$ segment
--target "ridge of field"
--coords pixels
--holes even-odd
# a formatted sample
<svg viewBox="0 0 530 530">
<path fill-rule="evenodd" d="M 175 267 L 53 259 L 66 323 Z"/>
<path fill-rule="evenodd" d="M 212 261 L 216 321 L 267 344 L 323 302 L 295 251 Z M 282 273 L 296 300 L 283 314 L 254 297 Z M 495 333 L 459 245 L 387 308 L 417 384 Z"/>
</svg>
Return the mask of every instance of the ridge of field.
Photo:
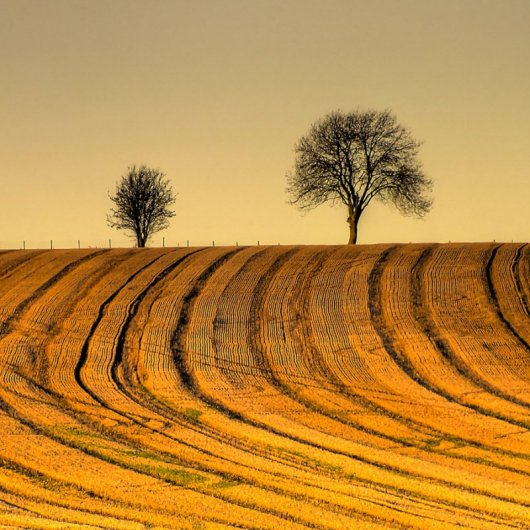
<svg viewBox="0 0 530 530">
<path fill-rule="evenodd" d="M 211 529 L 365 529 L 530 528 L 530 245 L 522 243 L 478 243 L 474 244 L 394 244 L 343 246 L 280 246 L 89 250 L 0 251 L 0 528 Z"/>
</svg>

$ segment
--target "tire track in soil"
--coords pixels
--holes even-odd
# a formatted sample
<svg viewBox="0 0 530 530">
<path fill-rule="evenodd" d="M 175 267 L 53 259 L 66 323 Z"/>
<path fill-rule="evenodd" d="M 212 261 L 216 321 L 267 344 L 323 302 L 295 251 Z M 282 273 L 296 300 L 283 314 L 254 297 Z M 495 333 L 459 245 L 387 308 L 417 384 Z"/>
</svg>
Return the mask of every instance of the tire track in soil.
<svg viewBox="0 0 530 530">
<path fill-rule="evenodd" d="M 161 416 L 198 433 L 224 443 L 228 443 L 233 447 L 247 452 L 254 455 L 263 456 L 263 447 L 259 447 L 254 444 L 235 437 L 225 432 L 218 431 L 203 424 L 199 428 L 196 421 L 168 406 L 140 384 L 135 385 L 131 378 L 131 374 L 134 370 L 130 369 L 125 371 L 123 377 L 129 391 L 132 392 L 140 387 L 142 398 L 138 398 L 144 405 L 147 400 L 150 404 L 150 410 Z M 267 454 L 267 458 L 283 465 L 289 466 L 299 470 L 305 470 L 307 466 L 302 466 L 294 459 L 285 457 L 283 454 L 275 455 Z M 230 460 L 195 446 L 189 446 L 205 454 L 216 457 L 231 463 L 237 462 Z M 258 470 L 254 468 L 244 465 L 250 469 Z M 241 461 L 237 464 L 242 465 Z"/>
<path fill-rule="evenodd" d="M 391 252 L 398 248 L 394 246 L 383 253 L 374 268 L 370 276 L 370 311 L 375 328 L 384 345 L 385 349 L 400 369 L 409 378 L 428 391 L 450 402 L 474 411 L 484 416 L 488 416 L 515 426 L 526 429 L 530 428 L 530 424 L 517 420 L 505 415 L 465 401 L 454 396 L 438 386 L 422 378 L 408 358 L 401 352 L 396 350 L 391 335 L 384 321 L 381 303 L 381 279 L 382 270 Z M 454 352 L 443 342 L 437 340 L 433 343 L 444 358 L 450 361 L 454 358 Z M 423 327 L 424 332 L 430 339 L 433 335 L 433 329 L 437 329 L 433 324 L 432 328 Z M 509 452 L 508 455 L 530 459 L 530 455 L 525 455 Z M 472 445 L 477 443 L 470 440 L 464 440 Z"/>
<path fill-rule="evenodd" d="M 24 253 L 17 257 L 4 268 L 0 269 L 0 280 L 4 280 L 10 277 L 15 272 L 15 269 L 19 268 L 33 258 L 46 252 L 45 250 L 37 250 L 35 251 L 21 251 Z M 10 254 L 18 251 L 7 251 L 1 255 Z"/>
<path fill-rule="evenodd" d="M 327 447 L 308 439 L 297 436 L 280 430 L 266 423 L 249 418 L 245 416 L 235 409 L 226 405 L 214 398 L 201 392 L 191 372 L 187 372 L 185 365 L 179 358 L 185 351 L 185 338 L 187 331 L 186 324 L 192 311 L 193 301 L 191 297 L 186 309 L 186 313 L 177 329 L 174 342 L 175 362 L 182 381 L 188 386 L 189 390 L 210 407 L 219 411 L 231 419 L 246 424 L 308 447 L 348 458 L 354 461 L 364 464 L 411 479 L 426 480 L 435 484 L 453 489 L 459 489 L 467 492 L 510 503 L 520 504 L 520 501 L 497 495 L 481 489 L 451 482 L 445 479 L 429 477 L 393 466 L 350 452 Z M 355 480 L 360 481 L 373 487 L 379 487 L 385 491 L 395 488 L 388 484 L 365 479 L 356 476 Z M 421 498 L 429 502 L 444 503 L 440 499 L 419 495 L 414 492 L 406 491 L 406 495 L 415 498 Z M 469 511 L 469 506 L 448 502 L 451 506 Z M 194 298 L 199 294 L 198 290 L 194 294 Z M 503 519 L 500 514 L 495 515 Z M 388 520 L 382 522 L 388 524 Z M 372 517 L 371 513 L 366 516 Z"/>
<path fill-rule="evenodd" d="M 288 495 L 287 492 L 278 488 L 273 488 L 242 476 L 237 476 L 230 472 L 224 472 L 206 467 L 190 461 L 179 460 L 177 463 L 196 470 L 217 474 L 220 478 L 229 480 L 236 478 L 238 482 L 258 487 L 278 494 Z M 172 409 L 168 407 L 164 408 L 155 405 L 146 407 L 151 411 L 163 417 L 164 419 L 177 420 L 179 424 L 184 425 L 188 428 L 195 426 L 193 422 L 183 414 L 179 415 Z M 178 440 L 166 432 L 153 428 L 152 431 L 209 456 L 258 471 L 263 471 L 258 468 L 254 468 L 244 465 L 240 462 L 233 461 L 198 447 L 189 444 L 181 440 Z M 135 300 L 134 307 L 131 305 L 127 321 L 123 327 L 118 342 L 118 350 L 121 346 L 122 351 L 126 338 L 127 330 L 138 311 L 139 304 L 145 297 L 146 292 Z M 120 362 L 115 365 L 115 382 L 120 385 L 120 389 L 129 398 L 142 406 L 146 405 L 145 401 L 138 399 L 131 390 L 133 384 L 129 379 L 125 378 L 125 385 L 117 380 L 117 375 L 121 358 L 120 356 Z M 221 440 L 225 443 L 230 443 L 222 433 L 215 433 L 215 439 Z M 205 433 L 203 429 L 195 428 L 194 431 L 211 437 L 211 433 Z M 164 453 L 165 457 L 171 459 L 174 463 L 175 455 L 171 453 Z M 261 456 L 263 454 L 254 448 L 253 454 Z M 223 262 L 227 259 L 226 255 L 220 258 Z M 243 449 L 249 451 L 248 446 Z M 228 500 L 221 496 L 216 497 Z M 282 476 L 287 479 L 287 474 Z M 236 444 L 231 443 L 236 448 Z"/>
<path fill-rule="evenodd" d="M 47 336 L 47 343 L 61 333 L 64 321 L 75 309 L 83 300 L 89 291 L 101 280 L 106 276 L 111 269 L 118 266 L 133 256 L 133 250 L 114 256 L 112 260 L 108 260 L 94 272 L 90 273 L 87 278 L 83 279 L 82 286 L 79 286 L 75 291 L 61 307 L 61 321 L 56 315 L 48 322 L 49 329 Z M 40 361 L 35 371 L 34 377 L 31 381 L 42 388 L 46 388 L 50 381 L 49 364 L 45 351 L 41 349 L 37 351 L 37 356 Z"/>
<path fill-rule="evenodd" d="M 137 512 L 146 513 L 143 505 L 131 502 L 114 499 L 109 499 L 107 495 L 100 494 L 95 491 L 83 487 L 75 483 L 56 479 L 42 472 L 24 466 L 16 462 L 9 460 L 2 456 L 0 459 L 0 468 L 5 467 L 37 483 L 41 482 L 40 487 L 50 491 L 64 491 L 65 488 L 86 496 L 90 500 L 96 499 L 102 503 L 105 507 L 110 503 L 116 507 L 128 508 Z M 138 524 L 147 524 L 145 519 L 128 515 L 127 517 L 119 516 L 115 513 L 105 511 L 101 508 L 87 509 L 83 513 L 116 519 L 118 522 L 132 522 Z M 204 518 L 203 521 L 221 524 L 235 528 L 244 528 L 236 524 L 228 523 L 216 517 Z M 57 501 L 53 502 L 48 500 L 47 503 L 57 507 L 80 511 L 81 508 L 74 507 L 63 502 Z M 19 491 L 13 491 L 12 494 L 29 500 L 38 502 L 40 498 L 34 495 L 26 494 L 23 497 Z M 170 517 L 176 516 L 173 512 L 165 511 L 158 508 L 155 513 Z M 262 530 L 255 527 L 247 527 L 252 530 Z M 8 491 L 6 488 L 0 487 L 0 490 Z M 125 468 L 136 472 L 134 468 Z M 76 501 L 80 502 L 79 497 Z M 184 487 L 181 489 L 190 489 Z M 109 528 L 105 526 L 100 528 Z"/>
<path fill-rule="evenodd" d="M 522 303 L 525 310 L 526 315 L 530 317 L 530 289 L 527 282 L 526 291 L 522 280 L 523 274 L 521 271 L 524 261 L 524 250 L 526 250 L 526 254 L 530 259 L 530 244 L 527 243 L 521 247 L 520 252 L 518 256 L 517 263 L 514 262 L 513 267 L 513 271 L 518 293 Z M 530 275 L 525 277 L 528 283 L 528 280 Z"/>
<path fill-rule="evenodd" d="M 255 480 L 244 477 L 231 474 L 221 475 L 225 478 L 232 479 L 236 478 L 241 483 L 252 485 L 276 493 L 289 496 L 293 499 L 293 494 L 284 490 L 259 483 Z M 171 409 L 168 410 L 166 406 L 164 411 L 160 411 L 160 406 L 148 407 L 154 412 L 163 415 L 163 417 L 173 420 L 176 412 Z M 180 463 L 197 470 L 209 472 L 211 473 L 212 469 L 203 466 L 199 466 L 195 463 L 185 462 L 181 461 Z M 283 459 L 276 458 L 274 460 L 285 465 L 289 465 L 298 469 L 302 469 L 306 470 L 307 466 L 302 466 L 300 465 L 294 466 L 293 461 L 289 459 L 288 463 Z M 298 480 L 296 482 L 302 485 L 320 489 L 326 491 L 331 492 L 332 490 L 309 483 Z M 267 472 L 268 474 L 272 473 L 273 475 L 278 477 L 287 478 L 287 475 L 276 472 Z M 180 424 L 185 423 L 187 428 L 194 424 L 187 418 L 186 422 L 179 421 Z M 254 446 L 252 452 L 252 453 L 263 457 L 263 452 L 258 452 Z M 257 468 L 253 468 L 249 466 L 243 465 L 245 467 L 263 473 L 265 472 L 261 469 Z M 236 447 L 236 444 L 231 441 L 229 442 L 226 438 L 222 438 L 224 442 Z M 316 506 L 322 506 L 326 502 L 322 500 L 318 500 Z M 174 439 L 165 432 L 159 432 L 170 439 Z M 351 513 L 346 513 L 340 506 L 336 506 L 346 515 L 351 515 Z M 221 457 L 212 453 L 207 453 L 218 459 Z M 196 447 L 193 449 L 206 453 L 206 451 Z M 203 430 L 195 429 L 195 431 L 204 434 Z M 128 382 L 129 389 L 134 384 L 129 381 Z M 224 458 L 227 462 L 234 463 L 236 462 Z M 175 457 L 171 454 L 165 454 L 165 456 L 174 457 Z M 221 474 L 218 470 L 213 471 L 213 472 Z M 154 396 L 149 396 L 152 402 Z M 181 420 L 182 415 L 179 415 L 178 420 Z M 248 451 L 248 445 L 243 449 Z M 237 462 L 238 465 L 242 466 L 241 462 Z M 300 496 L 301 500 L 305 497 Z M 219 439 L 219 435 L 215 437 Z M 292 477 L 288 477 L 293 481 Z M 159 400 L 157 405 L 160 405 Z M 188 445 L 181 441 L 179 442 Z M 252 260 L 253 256 L 249 259 Z M 220 436 L 223 436 L 222 432 Z M 239 447 L 241 444 L 237 444 Z"/>
<path fill-rule="evenodd" d="M 51 436 L 49 431 L 30 420 L 22 418 L 17 411 L 0 398 L 0 408 L 9 415 L 33 431 L 54 440 L 62 445 L 79 450 L 91 456 L 99 458 L 103 456 L 97 452 L 89 451 L 57 435 Z M 67 265 L 42 285 L 28 298 L 21 303 L 16 309 L 20 311 L 39 298 L 51 287 L 65 275 L 87 260 L 109 250 L 103 250 L 91 254 Z M 106 307 L 135 277 L 164 256 L 162 255 L 155 258 L 131 275 L 122 286 L 107 299 L 102 306 L 85 342 L 83 348 L 86 356 L 91 336 L 105 312 Z M 55 398 L 63 402 L 61 410 L 71 417 L 79 421 L 79 415 L 63 409 L 64 405 L 64 398 L 32 381 L 36 387 L 45 392 L 47 396 Z M 173 482 L 156 475 L 123 465 L 122 462 L 103 457 L 103 459 L 125 469 L 131 470 L 169 483 Z M 127 416 L 117 409 L 110 407 L 87 387 L 81 383 L 81 387 L 102 406 L 122 416 Z M 81 371 L 84 363 L 82 355 L 76 367 L 76 379 L 79 385 Z M 171 269 L 177 266 L 184 258 L 198 251 L 194 251 L 187 254 L 176 263 L 172 263 L 168 268 Z M 166 275 L 164 269 L 154 280 L 161 279 Z M 139 426 L 144 426 L 132 417 L 126 417 Z M 110 441 L 116 438 L 114 433 Z"/>
<path fill-rule="evenodd" d="M 106 408 L 108 408 L 106 403 L 89 388 L 87 386 L 82 379 L 82 371 L 87 360 L 91 339 L 104 316 L 109 306 L 120 293 L 124 289 L 136 278 L 156 262 L 164 258 L 166 254 L 162 254 L 153 258 L 130 275 L 121 286 L 108 297 L 101 305 L 97 315 L 83 344 L 80 354 L 79 359 L 74 371 L 75 380 L 81 388 L 97 402 Z M 166 274 L 168 273 L 179 264 L 188 256 L 196 252 L 194 251 L 167 266 L 169 269 Z M 148 285 L 145 290 L 149 289 Z M 164 273 L 164 269 L 160 274 Z"/>
<path fill-rule="evenodd" d="M 126 388 L 121 382 L 117 374 L 118 368 L 121 364 L 123 356 L 123 350 L 127 328 L 137 312 L 140 303 L 146 295 L 149 290 L 162 280 L 175 268 L 186 259 L 192 255 L 205 249 L 198 249 L 200 250 L 190 252 L 166 268 L 154 278 L 140 294 L 136 296 L 134 300 L 129 307 L 127 317 L 122 327 L 118 336 L 118 344 L 115 352 L 115 356 L 111 370 L 111 379 L 123 395 L 135 402 L 143 407 L 144 403 L 139 402 L 135 397 L 128 392 Z M 266 510 L 260 510 L 255 507 L 242 502 L 231 499 L 224 495 L 211 492 L 206 493 L 202 492 L 204 494 L 243 508 L 251 509 L 255 509 L 264 513 L 307 526 L 309 522 L 293 519 L 288 513 L 277 512 Z M 83 389 L 102 406 L 124 417 L 145 429 L 146 425 L 136 420 L 133 416 L 111 406 L 104 400 L 95 394 L 85 385 Z M 240 251 L 243 247 L 229 252 L 223 256 L 199 276 L 197 282 L 201 282 L 204 278 L 208 276 L 234 254 Z M 92 336 L 96 328 L 104 313 L 106 306 L 120 293 L 117 291 L 107 299 L 101 307 L 98 318 L 94 323 L 89 336 Z M 120 290 L 124 288 L 131 281 L 147 267 L 152 263 L 150 263 L 132 275 Z M 183 309 L 190 294 L 195 297 L 195 291 L 198 295 L 199 289 L 195 283 L 185 299 Z M 152 431 L 167 436 L 167 433 L 148 427 Z M 86 348 L 82 347 L 85 354 L 85 360 L 88 349 L 88 345 L 86 342 Z M 204 467 L 200 470 L 212 473 L 212 470 Z M 188 462 L 182 461 L 178 463 L 191 467 Z M 309 526 L 312 528 L 326 528 L 322 526 Z M 232 478 L 228 475 L 224 476 L 220 475 L 220 478 Z M 192 491 L 199 491 L 192 488 L 188 488 Z M 148 473 L 145 473 L 149 476 L 155 476 Z"/>
<path fill-rule="evenodd" d="M 67 264 L 49 278 L 36 289 L 32 293 L 32 294 L 20 302 L 16 307 L 11 315 L 4 321 L 0 323 L 0 340 L 5 335 L 11 331 L 13 322 L 19 319 L 23 311 L 32 303 L 39 299 L 43 294 L 63 277 L 74 270 L 82 264 L 109 250 L 98 250 L 75 260 Z"/>
<path fill-rule="evenodd" d="M 167 275 L 163 271 L 155 280 L 159 281 L 160 280 Z M 228 500 L 221 495 L 214 496 L 216 495 L 210 495 L 213 497 L 219 498 L 219 499 L 227 501 Z M 54 396 L 52 392 L 47 391 L 43 388 L 39 387 L 40 389 L 45 391 L 50 396 L 57 397 L 61 397 L 59 396 Z M 122 413 L 123 412 L 115 409 L 114 410 L 114 411 L 121 415 L 125 417 L 126 415 Z M 133 318 L 135 311 L 136 310 L 132 310 L 130 313 L 129 317 Z M 222 478 L 228 478 L 226 479 L 232 478 L 230 475 L 226 475 L 221 477 Z M 169 454 L 165 455 L 168 456 L 173 457 L 173 463 L 175 463 L 174 460 L 175 460 L 174 455 Z M 209 470 L 204 467 L 200 470 L 212 472 Z M 62 439 L 58 438 L 54 439 L 59 442 L 63 441 Z M 117 295 L 120 292 L 118 291 L 113 294 L 113 297 Z M 187 464 L 186 462 L 180 461 L 177 463 L 183 464 Z M 136 302 L 136 308 L 140 300 L 137 299 L 135 302 Z M 129 416 L 127 416 L 130 420 L 134 421 L 134 419 Z M 127 283 L 123 286 L 122 286 L 120 290 L 123 289 L 128 282 L 125 282 Z M 136 271 L 136 274 L 138 274 L 142 271 Z M 99 456 L 101 455 L 95 454 L 91 456 Z M 126 440 L 129 444 L 130 446 L 130 440 Z M 79 422 L 79 418 L 77 414 L 77 419 Z M 155 261 L 160 258 L 156 258 L 156 259 L 152 261 Z M 122 467 L 126 467 L 128 470 L 129 468 L 125 466 L 121 466 Z M 86 422 L 82 422 L 82 423 L 86 425 Z M 30 426 L 29 422 L 26 426 Z M 229 501 L 233 503 L 234 505 L 234 501 Z M 152 430 L 154 433 L 154 429 L 149 429 Z M 138 425 L 142 425 L 139 422 Z M 241 482 L 245 482 L 243 479 Z M 119 462 L 118 465 L 120 465 Z M 165 271 L 168 272 L 170 271 Z M 125 331 L 125 326 L 124 329 Z M 75 447 L 77 446 L 72 446 Z M 246 507 L 248 506 L 243 506 Z"/>
<path fill-rule="evenodd" d="M 172 342 L 172 348 L 175 366 L 184 385 L 189 391 L 208 406 L 224 414 L 229 418 L 257 428 L 265 430 L 285 438 L 285 434 L 264 423 L 248 418 L 235 409 L 228 407 L 216 399 L 202 392 L 186 362 L 186 337 L 188 329 L 188 323 L 198 296 L 211 275 L 238 250 L 235 250 L 204 270 L 188 293 L 185 297 L 180 316 Z M 368 521 L 374 521 L 374 515 L 355 511 L 354 516 L 364 518 Z M 276 271 L 280 266 L 281 258 L 286 258 L 284 253 L 270 267 Z M 295 253 L 298 249 L 294 248 L 285 252 L 286 254 Z M 379 523 L 389 524 L 389 520 L 383 519 Z M 296 441 L 296 437 L 287 436 Z M 299 524 L 307 524 L 307 521 L 303 521 Z M 399 525 L 394 528 L 405 528 Z M 270 269 L 265 273 L 268 274 Z"/>
<path fill-rule="evenodd" d="M 503 312 L 499 302 L 497 292 L 493 280 L 492 269 L 493 263 L 498 252 L 502 245 L 497 245 L 492 251 L 487 261 L 483 277 L 483 281 L 485 285 L 485 289 L 488 295 L 488 300 L 493 308 L 496 315 L 506 329 L 511 334 L 527 353 L 527 362 L 530 361 L 530 344 L 515 328 Z M 508 400 L 530 410 L 530 403 L 517 397 L 503 391 L 486 382 L 504 396 L 508 396 L 511 398 L 504 397 Z M 517 249 L 517 251 L 511 266 L 512 273 L 516 278 L 517 263 L 519 262 L 522 250 L 524 245 Z M 520 289 L 521 285 L 516 282 L 518 294 L 521 295 Z M 529 315 L 528 310 L 525 314 Z"/>
<path fill-rule="evenodd" d="M 308 325 L 303 339 L 299 344 L 298 351 L 308 351 L 314 364 L 314 368 L 321 377 L 330 382 L 334 390 L 357 405 L 378 414 L 396 421 L 425 435 L 435 437 L 440 434 L 449 437 L 445 432 L 402 415 L 379 404 L 374 402 L 360 394 L 354 392 L 333 375 L 333 371 L 328 365 L 314 341 L 310 330 Z M 397 444 L 403 447 L 412 447 L 424 452 L 476 464 L 483 464 L 482 459 L 459 454 L 421 443 L 421 441 L 411 441 L 345 419 L 321 408 L 307 399 L 300 397 L 299 401 L 313 411 L 318 412 L 347 426 L 359 431 Z M 322 265 L 324 260 L 322 260 L 317 268 L 310 274 L 297 287 L 298 294 L 300 299 L 296 306 L 301 308 L 301 315 L 310 315 L 309 300 L 312 290 L 312 285 L 316 279 L 315 274 Z M 477 448 L 490 452 L 499 452 L 498 448 L 480 444 L 474 441 L 451 435 L 451 441 L 458 443 L 474 443 Z M 530 475 L 530 472 L 525 472 L 517 468 L 493 462 L 489 465 L 497 469 L 513 473 Z M 291 390 L 287 383 L 279 382 L 297 397 L 296 390 Z M 257 331 L 250 335 L 256 337 L 260 336 L 259 326 L 256 326 Z M 324 259 L 330 259 L 329 255 Z"/>
<path fill-rule="evenodd" d="M 19 302 L 9 317 L 0 323 L 0 345 L 5 337 L 11 333 L 15 325 L 23 319 L 23 314 L 31 305 L 41 298 L 44 294 L 64 277 L 85 263 L 108 251 L 106 250 L 98 250 L 90 253 L 68 263 L 59 270 L 53 274 L 42 284 L 33 291 L 31 295 Z M 43 388 L 36 380 L 29 379 L 27 375 L 22 373 L 18 367 L 12 365 L 11 369 L 21 377 L 25 379 L 36 388 Z M 34 366 L 38 361 L 36 353 L 32 351 L 32 357 L 31 361 Z M 37 256 L 49 251 L 40 251 L 32 256 Z M 4 401 L 0 395 L 0 404 Z"/>
<path fill-rule="evenodd" d="M 439 328 L 432 318 L 423 294 L 422 286 L 426 265 L 436 247 L 428 247 L 421 255 L 412 269 L 412 304 L 414 316 L 424 333 L 439 353 L 460 376 L 478 388 L 499 398 L 514 404 L 520 406 L 519 400 L 494 387 L 471 369 L 457 354 L 449 345 L 442 335 Z M 506 415 L 479 405 L 474 404 L 453 396 L 452 400 L 456 403 L 471 409 L 480 414 L 494 418 L 525 429 L 530 429 L 530 423 L 522 422 Z M 451 395 L 442 391 L 450 397 Z M 529 404 L 525 404 L 526 409 Z"/>
</svg>

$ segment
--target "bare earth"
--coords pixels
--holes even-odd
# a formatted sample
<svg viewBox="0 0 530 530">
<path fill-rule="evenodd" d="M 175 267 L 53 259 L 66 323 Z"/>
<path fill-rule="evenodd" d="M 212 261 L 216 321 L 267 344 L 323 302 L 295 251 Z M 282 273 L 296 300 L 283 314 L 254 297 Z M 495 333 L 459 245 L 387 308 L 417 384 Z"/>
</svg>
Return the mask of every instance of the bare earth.
<svg viewBox="0 0 530 530">
<path fill-rule="evenodd" d="M 132 250 L 0 251 L 0 528 L 209 529 L 366 529 L 530 528 L 530 244 L 480 244 L 189 248 Z"/>
</svg>

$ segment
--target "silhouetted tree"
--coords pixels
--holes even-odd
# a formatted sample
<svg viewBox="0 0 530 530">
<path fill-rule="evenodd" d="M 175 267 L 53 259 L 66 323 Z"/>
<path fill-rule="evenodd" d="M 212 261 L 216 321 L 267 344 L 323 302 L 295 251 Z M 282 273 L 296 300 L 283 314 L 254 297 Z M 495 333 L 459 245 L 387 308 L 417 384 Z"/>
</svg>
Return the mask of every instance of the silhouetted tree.
<svg viewBox="0 0 530 530">
<path fill-rule="evenodd" d="M 332 112 L 311 126 L 308 134 L 302 137 L 295 146 L 296 159 L 294 169 L 287 174 L 290 203 L 306 211 L 329 201 L 333 203 L 341 202 L 349 208 L 347 220 L 350 231 L 348 243 L 353 245 L 357 240 L 357 226 L 362 213 L 374 198 L 394 204 L 403 214 L 421 217 L 431 209 L 432 201 L 428 195 L 432 187 L 432 181 L 425 176 L 417 156 L 419 144 L 405 127 L 399 125 L 390 111 L 358 110 L 350 113 Z"/>
<path fill-rule="evenodd" d="M 107 217 L 108 224 L 112 227 L 132 232 L 138 247 L 145 247 L 148 240 L 154 233 L 167 228 L 169 224 L 169 219 L 176 214 L 167 208 L 175 202 L 175 197 L 169 182 L 161 171 L 149 168 L 143 165 L 138 168 L 134 165 L 128 168 L 127 174 L 117 183 L 114 195 L 110 195 L 110 199 L 114 202 L 115 206 Z"/>
</svg>

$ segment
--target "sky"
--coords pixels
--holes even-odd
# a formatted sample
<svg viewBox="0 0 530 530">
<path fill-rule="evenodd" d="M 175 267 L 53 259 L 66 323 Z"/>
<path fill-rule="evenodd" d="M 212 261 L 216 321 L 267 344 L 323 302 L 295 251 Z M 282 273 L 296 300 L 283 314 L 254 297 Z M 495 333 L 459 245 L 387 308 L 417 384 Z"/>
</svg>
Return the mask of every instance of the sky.
<svg viewBox="0 0 530 530">
<path fill-rule="evenodd" d="M 359 242 L 530 241 L 530 1 L 524 0 L 197 0 L 0 0 L 0 248 L 46 248 L 52 239 L 55 247 L 100 246 L 132 246 L 133 240 L 107 225 L 106 216 L 112 205 L 109 195 L 129 166 L 143 164 L 163 170 L 178 195 L 170 228 L 153 236 L 152 246 L 202 245 L 265 244 L 341 244 L 347 241 L 346 207 L 323 205 L 304 215 L 286 201 L 286 173 L 294 164 L 294 145 L 315 121 L 334 110 L 390 109 L 422 144 L 419 155 L 425 172 L 434 182 L 432 211 L 423 219 L 404 217 L 390 206 L 372 203 L 359 222 Z"/>
</svg>

